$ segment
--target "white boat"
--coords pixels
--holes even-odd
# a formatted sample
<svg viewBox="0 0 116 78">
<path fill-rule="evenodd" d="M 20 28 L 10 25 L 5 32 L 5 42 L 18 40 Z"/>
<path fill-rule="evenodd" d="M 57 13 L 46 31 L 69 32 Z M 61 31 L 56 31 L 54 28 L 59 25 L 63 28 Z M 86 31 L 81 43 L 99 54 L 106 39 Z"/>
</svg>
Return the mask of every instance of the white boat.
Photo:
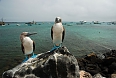
<svg viewBox="0 0 116 78">
<path fill-rule="evenodd" d="M 20 24 L 16 24 L 16 26 L 20 26 Z"/>
</svg>

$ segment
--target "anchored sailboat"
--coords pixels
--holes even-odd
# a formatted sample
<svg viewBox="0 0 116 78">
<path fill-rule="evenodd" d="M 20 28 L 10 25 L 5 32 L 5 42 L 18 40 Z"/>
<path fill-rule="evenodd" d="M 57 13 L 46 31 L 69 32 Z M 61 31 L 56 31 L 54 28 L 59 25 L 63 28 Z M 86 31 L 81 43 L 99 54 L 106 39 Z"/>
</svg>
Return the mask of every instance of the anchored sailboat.
<svg viewBox="0 0 116 78">
<path fill-rule="evenodd" d="M 0 26 L 5 26 L 5 21 L 4 23 L 3 18 L 1 19 L 2 21 L 0 21 Z"/>
</svg>

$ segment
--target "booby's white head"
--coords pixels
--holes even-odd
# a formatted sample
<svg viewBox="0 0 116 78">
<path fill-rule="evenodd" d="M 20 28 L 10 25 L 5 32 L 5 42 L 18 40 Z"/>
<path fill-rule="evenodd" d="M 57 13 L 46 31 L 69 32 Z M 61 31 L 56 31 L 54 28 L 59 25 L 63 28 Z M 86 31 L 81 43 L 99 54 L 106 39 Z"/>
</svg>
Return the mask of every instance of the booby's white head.
<svg viewBox="0 0 116 78">
<path fill-rule="evenodd" d="M 61 23 L 62 21 L 63 20 L 59 17 L 56 17 L 55 22 L 56 23 Z"/>
<path fill-rule="evenodd" d="M 22 31 L 21 36 L 28 36 L 33 35 L 38 33 L 35 32 L 31 33 L 27 32 L 23 32 Z"/>
<path fill-rule="evenodd" d="M 21 41 L 21 43 L 24 37 L 29 37 L 31 35 L 38 34 L 35 32 L 31 33 L 27 32 L 22 32 L 20 36 Z"/>
</svg>

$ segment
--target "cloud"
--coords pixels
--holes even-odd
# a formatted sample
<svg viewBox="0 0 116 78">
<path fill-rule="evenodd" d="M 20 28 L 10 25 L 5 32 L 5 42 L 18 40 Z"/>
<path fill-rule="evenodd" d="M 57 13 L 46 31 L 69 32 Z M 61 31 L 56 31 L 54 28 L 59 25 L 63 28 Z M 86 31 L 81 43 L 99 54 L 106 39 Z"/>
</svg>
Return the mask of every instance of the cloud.
<svg viewBox="0 0 116 78">
<path fill-rule="evenodd" d="M 115 18 L 116 16 L 116 8 L 115 10 L 116 4 L 115 6 L 116 0 L 45 0 L 47 1 L 39 0 L 2 0 L 0 3 L 0 9 L 1 11 L 0 16 L 13 21 L 17 20 L 18 21 L 29 21 L 33 20 L 40 21 L 54 21 L 54 19 L 56 16 L 60 16 L 65 21 L 77 21 L 84 20 L 91 21 L 96 20 L 105 21 L 109 21 L 116 20 Z"/>
</svg>

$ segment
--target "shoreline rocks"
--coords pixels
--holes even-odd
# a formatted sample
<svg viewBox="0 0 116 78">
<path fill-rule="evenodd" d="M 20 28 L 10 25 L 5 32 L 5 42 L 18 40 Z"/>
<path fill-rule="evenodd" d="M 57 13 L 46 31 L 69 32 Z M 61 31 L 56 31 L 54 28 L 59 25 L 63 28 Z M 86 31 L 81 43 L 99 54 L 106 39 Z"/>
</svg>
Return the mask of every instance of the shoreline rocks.
<svg viewBox="0 0 116 78">
<path fill-rule="evenodd" d="M 116 74 L 116 50 L 111 50 L 111 51 L 101 54 L 97 54 L 93 53 L 89 54 L 82 58 L 77 58 L 77 59 L 79 66 L 80 70 L 83 70 L 90 73 L 93 77 L 94 76 L 99 73 L 100 75 L 107 78 L 111 78 L 111 77 L 113 73 L 113 77 L 112 78 L 114 77 L 114 74 Z M 102 78 L 101 76 L 100 78 Z M 115 76 L 116 78 L 116 75 Z"/>
<path fill-rule="evenodd" d="M 15 67 L 9 70 L 4 72 L 3 74 L 3 78 L 116 78 L 116 50 L 112 50 L 108 52 L 99 54 L 92 53 L 87 55 L 82 58 L 75 58 L 74 55 L 71 54 L 66 47 L 62 47 L 52 52 L 47 52 L 39 54 L 38 54 L 36 58 L 31 58 L 27 61 L 18 65 Z"/>
</svg>

